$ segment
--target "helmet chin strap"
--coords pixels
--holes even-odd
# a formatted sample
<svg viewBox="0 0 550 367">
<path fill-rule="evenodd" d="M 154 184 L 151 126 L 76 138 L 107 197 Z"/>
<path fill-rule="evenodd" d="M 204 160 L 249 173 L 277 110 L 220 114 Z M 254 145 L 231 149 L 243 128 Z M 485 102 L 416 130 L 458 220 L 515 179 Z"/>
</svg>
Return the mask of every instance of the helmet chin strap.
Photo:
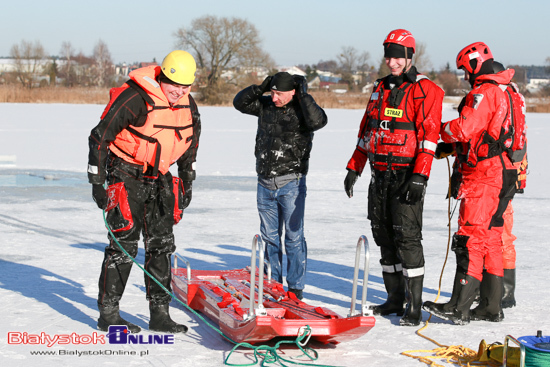
<svg viewBox="0 0 550 367">
<path fill-rule="evenodd" d="M 408 59 L 408 49 L 406 46 L 402 46 L 404 47 L 406 64 L 401 74 L 401 75 L 405 74 L 409 71 L 412 66 L 412 58 Z M 410 61 L 410 63 L 409 64 L 409 59 Z"/>
</svg>

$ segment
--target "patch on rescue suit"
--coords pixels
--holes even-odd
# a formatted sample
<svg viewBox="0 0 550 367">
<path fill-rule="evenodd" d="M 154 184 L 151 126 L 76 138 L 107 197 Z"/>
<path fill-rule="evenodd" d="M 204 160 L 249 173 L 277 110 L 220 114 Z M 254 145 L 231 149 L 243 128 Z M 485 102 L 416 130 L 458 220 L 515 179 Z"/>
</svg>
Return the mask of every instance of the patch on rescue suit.
<svg viewBox="0 0 550 367">
<path fill-rule="evenodd" d="M 477 109 L 484 97 L 484 95 L 482 94 L 474 94 L 473 97 L 473 103 L 472 108 Z"/>
<path fill-rule="evenodd" d="M 384 116 L 389 117 L 401 118 L 403 115 L 403 110 L 399 109 L 394 109 L 386 107 L 384 111 Z"/>
</svg>

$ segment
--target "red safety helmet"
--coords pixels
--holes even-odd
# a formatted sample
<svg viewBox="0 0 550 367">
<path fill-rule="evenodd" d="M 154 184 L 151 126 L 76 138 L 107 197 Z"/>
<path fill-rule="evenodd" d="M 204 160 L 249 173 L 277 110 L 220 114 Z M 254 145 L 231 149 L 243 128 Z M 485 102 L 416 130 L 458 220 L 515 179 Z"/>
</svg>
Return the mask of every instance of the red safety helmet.
<svg viewBox="0 0 550 367">
<path fill-rule="evenodd" d="M 463 68 L 471 74 L 477 74 L 480 70 L 484 62 L 490 59 L 494 59 L 492 53 L 488 46 L 483 42 L 476 42 L 467 46 L 460 51 L 457 56 L 456 63 L 458 69 Z M 475 58 L 477 61 L 477 63 L 474 71 L 472 68 L 470 61 Z"/>
<path fill-rule="evenodd" d="M 415 40 L 411 32 L 403 29 L 397 29 L 390 32 L 387 36 L 383 43 L 384 46 L 387 43 L 392 43 L 403 46 L 407 48 L 412 48 L 414 54 L 415 52 Z"/>
</svg>

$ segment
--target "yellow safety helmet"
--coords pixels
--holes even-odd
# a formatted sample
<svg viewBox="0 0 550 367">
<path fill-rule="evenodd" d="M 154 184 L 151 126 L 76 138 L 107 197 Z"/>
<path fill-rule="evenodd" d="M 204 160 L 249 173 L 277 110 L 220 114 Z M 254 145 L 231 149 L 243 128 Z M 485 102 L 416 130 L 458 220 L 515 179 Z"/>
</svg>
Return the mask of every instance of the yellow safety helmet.
<svg viewBox="0 0 550 367">
<path fill-rule="evenodd" d="M 161 65 L 161 69 L 164 75 L 173 82 L 184 85 L 190 85 L 195 81 L 196 63 L 194 57 L 188 52 L 181 50 L 176 50 L 169 53 L 164 59 Z"/>
</svg>

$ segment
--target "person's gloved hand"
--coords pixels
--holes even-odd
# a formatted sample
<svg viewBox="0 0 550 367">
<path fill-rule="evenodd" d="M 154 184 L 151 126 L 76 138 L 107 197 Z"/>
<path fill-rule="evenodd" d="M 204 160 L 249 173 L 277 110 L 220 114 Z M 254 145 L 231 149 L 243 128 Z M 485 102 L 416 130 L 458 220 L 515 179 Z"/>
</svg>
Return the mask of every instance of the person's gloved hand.
<svg viewBox="0 0 550 367">
<path fill-rule="evenodd" d="M 183 200 L 182 205 L 183 205 L 183 209 L 186 209 L 189 205 L 191 201 L 192 197 L 192 181 L 182 181 L 182 183 L 184 190 Z"/>
<path fill-rule="evenodd" d="M 459 113 L 459 114 L 461 113 L 463 108 L 465 105 L 466 97 L 463 97 L 457 108 L 457 110 Z"/>
<path fill-rule="evenodd" d="M 355 170 L 348 169 L 348 172 L 345 178 L 344 183 L 345 191 L 350 199 L 353 195 L 353 187 L 359 176 L 360 176 L 358 172 L 354 171 Z"/>
<path fill-rule="evenodd" d="M 450 180 L 450 194 L 452 198 L 457 199 L 458 197 L 459 190 L 462 180 L 462 174 L 458 169 L 454 169 Z"/>
<path fill-rule="evenodd" d="M 108 196 L 106 191 L 103 185 L 97 184 L 93 184 L 92 187 L 92 194 L 93 198 L 97 205 L 100 209 L 104 210 L 107 208 L 108 202 Z"/>
<path fill-rule="evenodd" d="M 419 174 L 413 174 L 411 178 L 404 186 L 402 190 L 402 194 L 404 195 L 404 199 L 406 203 L 411 204 L 415 204 L 422 199 L 423 195 L 424 195 L 427 184 L 427 179 Z"/>
<path fill-rule="evenodd" d="M 267 76 L 259 87 L 260 90 L 262 94 L 267 92 L 271 90 L 271 82 L 273 78 L 273 76 Z"/>
<path fill-rule="evenodd" d="M 307 94 L 307 90 L 308 86 L 307 81 L 305 77 L 300 75 L 293 75 L 294 83 L 295 81 L 295 86 L 296 94 L 300 97 L 306 94 Z"/>
<path fill-rule="evenodd" d="M 435 151 L 435 158 L 437 159 L 441 159 L 454 154 L 456 152 L 452 143 L 439 142 Z"/>
</svg>

